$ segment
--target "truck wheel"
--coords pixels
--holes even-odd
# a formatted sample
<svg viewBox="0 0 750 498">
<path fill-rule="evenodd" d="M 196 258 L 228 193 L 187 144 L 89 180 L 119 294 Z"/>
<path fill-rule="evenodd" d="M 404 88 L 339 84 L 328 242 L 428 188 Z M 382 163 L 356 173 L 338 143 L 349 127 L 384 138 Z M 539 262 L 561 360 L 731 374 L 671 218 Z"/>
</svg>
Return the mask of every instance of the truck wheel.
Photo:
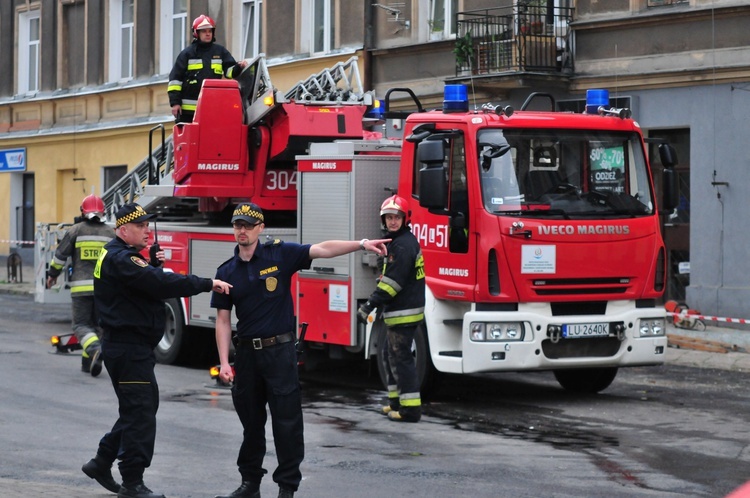
<svg viewBox="0 0 750 498">
<path fill-rule="evenodd" d="M 421 397 L 425 397 L 432 393 L 436 389 L 439 374 L 432 363 L 428 343 L 426 336 L 424 325 L 420 325 L 417 329 L 412 347 L 412 352 L 415 358 L 417 374 L 419 380 Z M 385 327 L 383 327 L 383 332 L 382 336 L 378 341 L 378 355 L 376 359 L 377 363 L 379 376 L 383 385 L 387 390 L 387 374 L 385 360 L 387 354 L 386 347 L 386 342 Z"/>
<path fill-rule="evenodd" d="M 179 356 L 184 341 L 185 331 L 183 313 L 179 299 L 173 299 L 164 300 L 166 315 L 166 319 L 164 333 L 160 341 L 154 351 L 156 361 L 163 364 L 172 364 L 176 362 Z"/>
<path fill-rule="evenodd" d="M 581 393 L 597 393 L 607 388 L 614 380 L 618 371 L 616 367 L 608 368 L 592 368 L 555 370 L 554 375 L 559 384 L 565 389 L 569 391 Z"/>
</svg>

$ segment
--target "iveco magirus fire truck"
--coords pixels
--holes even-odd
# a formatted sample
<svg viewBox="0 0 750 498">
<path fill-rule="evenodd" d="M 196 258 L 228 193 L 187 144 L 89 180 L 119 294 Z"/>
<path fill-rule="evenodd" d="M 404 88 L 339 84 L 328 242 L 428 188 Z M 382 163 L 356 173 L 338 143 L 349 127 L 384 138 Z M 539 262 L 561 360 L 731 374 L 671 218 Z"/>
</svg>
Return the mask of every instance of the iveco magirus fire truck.
<svg viewBox="0 0 750 498">
<path fill-rule="evenodd" d="M 426 271 L 426 319 L 415 339 L 414 352 L 423 389 L 428 390 L 438 374 L 551 370 L 561 385 L 568 390 L 598 392 L 613 382 L 619 367 L 662 364 L 667 350 L 664 311 L 658 304 L 666 282 L 666 254 L 660 231 L 657 201 L 642 132 L 626 109 L 610 109 L 604 92 L 594 92 L 586 113 L 555 112 L 554 98 L 546 93 L 533 96 L 550 102 L 550 111 L 527 111 L 532 97 L 519 110 L 491 104 L 469 111 L 465 87 L 448 85 L 443 109 L 426 111 L 410 89 L 392 89 L 385 97 L 385 118 L 402 120 L 403 140 L 369 139 L 362 120 L 372 96 L 352 88 L 358 80 L 355 59 L 301 83 L 283 97 L 272 88 L 262 56 L 252 62 L 239 81 L 209 80 L 204 84 L 194 122 L 174 129 L 174 168 L 170 169 L 172 147 L 162 146 L 167 158 L 147 161 L 149 173 L 130 183 L 132 191 L 143 185 L 140 203 L 162 214 L 157 224 L 158 240 L 173 271 L 212 276 L 217 266 L 232 255 L 234 244 L 229 222 L 232 205 L 250 199 L 265 210 L 268 236 L 310 244 L 329 239 L 356 240 L 380 236 L 378 209 L 383 199 L 395 192 L 410 202 L 412 230 L 421 244 Z M 376 310 L 367 325 L 358 324 L 355 311 L 374 289 L 380 266 L 374 254 L 359 253 L 314 261 L 311 269 L 299 272 L 294 291 L 298 324 L 307 323 L 305 342 L 309 366 L 316 357 L 375 359 L 381 376 L 385 327 Z M 206 294 L 166 303 L 172 319 L 156 354 L 164 363 L 196 350 L 188 345 L 200 336 L 212 337 L 214 314 Z M 664 170 L 665 210 L 673 200 L 674 149 L 664 143 L 659 149 Z M 132 193 L 104 196 L 111 212 L 122 202 L 139 198 Z M 392 110 L 398 94 L 400 110 L 414 104 L 414 111 Z"/>
<path fill-rule="evenodd" d="M 394 191 L 410 202 L 412 231 L 421 244 L 425 266 L 427 294 L 424 326 L 415 340 L 415 355 L 424 388 L 438 372 L 463 373 L 551 370 L 560 384 L 570 390 L 597 392 L 609 386 L 621 366 L 658 365 L 664 361 L 667 344 L 663 309 L 656 304 L 665 289 L 665 255 L 652 179 L 641 130 L 627 109 L 609 109 L 607 91 L 593 91 L 585 114 L 554 112 L 554 99 L 548 94 L 533 95 L 521 108 L 526 108 L 537 98 L 552 103 L 547 113 L 489 105 L 470 112 L 464 86 L 447 86 L 443 109 L 425 112 L 411 90 L 398 88 L 413 97 L 417 113 L 393 113 L 386 94 L 385 115 L 406 120 L 399 156 L 358 155 L 352 145 L 341 143 L 312 145 L 310 155 L 298 157 L 300 203 L 298 215 L 299 236 L 303 242 L 317 241 L 336 220 L 348 229 L 339 235 L 367 236 L 355 225 L 371 215 L 386 186 L 397 185 Z M 376 316 L 364 331 L 358 330 L 352 314 L 371 291 L 376 273 L 365 270 L 355 256 L 338 264 L 321 264 L 299 274 L 299 321 L 308 322 L 307 340 L 363 351 L 365 356 L 382 354 L 384 325 Z M 674 149 L 664 143 L 659 149 L 664 166 L 665 205 L 668 210 L 674 202 Z"/>
</svg>

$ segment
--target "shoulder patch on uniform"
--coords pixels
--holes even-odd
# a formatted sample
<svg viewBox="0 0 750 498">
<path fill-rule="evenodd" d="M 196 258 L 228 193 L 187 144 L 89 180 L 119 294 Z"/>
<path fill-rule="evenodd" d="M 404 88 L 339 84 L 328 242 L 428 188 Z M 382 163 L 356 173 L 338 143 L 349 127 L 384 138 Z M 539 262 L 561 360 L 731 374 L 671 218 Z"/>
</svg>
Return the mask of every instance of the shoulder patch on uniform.
<svg viewBox="0 0 750 498">
<path fill-rule="evenodd" d="M 138 256 L 131 256 L 130 258 L 132 262 L 138 266 L 143 267 L 144 267 L 148 266 L 148 262 L 145 261 L 145 260 Z"/>
<path fill-rule="evenodd" d="M 264 244 L 265 246 L 269 246 L 278 245 L 282 243 L 282 240 L 280 239 L 273 239 L 275 240 L 265 242 Z"/>
</svg>

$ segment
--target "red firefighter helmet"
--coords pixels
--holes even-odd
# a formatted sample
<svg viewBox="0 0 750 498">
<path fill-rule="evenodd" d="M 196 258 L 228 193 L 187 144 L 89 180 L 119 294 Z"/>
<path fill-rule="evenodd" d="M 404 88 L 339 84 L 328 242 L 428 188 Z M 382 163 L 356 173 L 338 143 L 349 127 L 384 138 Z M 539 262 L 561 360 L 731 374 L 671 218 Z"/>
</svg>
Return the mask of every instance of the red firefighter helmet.
<svg viewBox="0 0 750 498">
<path fill-rule="evenodd" d="M 216 24 L 213 19 L 206 15 L 200 15 L 193 21 L 192 28 L 192 33 L 194 38 L 199 39 L 198 31 L 205 29 L 211 29 L 214 34 L 215 32 Z"/>
<path fill-rule="evenodd" d="M 92 194 L 84 198 L 80 207 L 81 212 L 84 218 L 89 220 L 95 218 L 102 220 L 104 219 L 104 215 L 105 207 L 102 199 L 99 197 Z"/>
<path fill-rule="evenodd" d="M 380 212 L 381 220 L 385 220 L 384 216 L 387 214 L 401 214 L 404 218 L 404 224 L 408 224 L 410 220 L 410 213 L 407 200 L 397 195 L 394 195 L 384 200 L 381 206 Z"/>
</svg>

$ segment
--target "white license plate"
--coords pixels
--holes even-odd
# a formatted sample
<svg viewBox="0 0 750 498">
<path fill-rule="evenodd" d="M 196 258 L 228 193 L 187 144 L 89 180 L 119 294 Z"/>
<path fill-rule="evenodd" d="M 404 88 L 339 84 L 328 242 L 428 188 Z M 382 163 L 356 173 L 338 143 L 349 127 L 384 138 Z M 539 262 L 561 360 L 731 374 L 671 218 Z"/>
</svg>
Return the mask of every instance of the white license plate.
<svg viewBox="0 0 750 498">
<path fill-rule="evenodd" d="M 583 323 L 581 324 L 564 324 L 562 327 L 562 338 L 575 338 L 594 337 L 609 336 L 609 323 Z"/>
</svg>

